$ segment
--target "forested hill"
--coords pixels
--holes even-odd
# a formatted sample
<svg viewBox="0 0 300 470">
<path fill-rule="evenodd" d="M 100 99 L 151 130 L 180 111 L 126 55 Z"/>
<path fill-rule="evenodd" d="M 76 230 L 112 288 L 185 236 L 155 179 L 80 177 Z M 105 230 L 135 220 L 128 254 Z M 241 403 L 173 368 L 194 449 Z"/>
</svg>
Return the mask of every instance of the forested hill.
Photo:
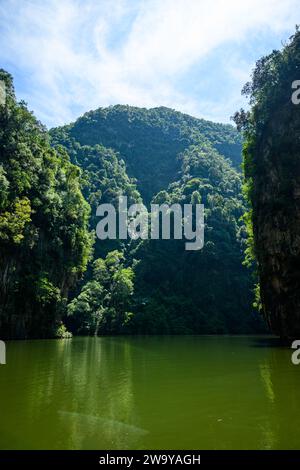
<svg viewBox="0 0 300 470">
<path fill-rule="evenodd" d="M 120 194 L 128 195 L 129 201 L 184 204 L 202 202 L 205 206 L 205 247 L 197 252 L 186 252 L 184 240 L 146 240 L 128 243 L 96 240 L 94 247 L 94 256 L 87 275 L 79 290 L 69 304 L 66 322 L 69 329 L 80 334 L 151 333 L 241 333 L 261 331 L 262 326 L 252 307 L 253 282 L 250 271 L 243 266 L 243 253 L 245 242 L 245 228 L 242 219 L 245 209 L 241 193 L 242 177 L 239 169 L 241 160 L 241 139 L 239 133 L 230 125 L 217 124 L 189 116 L 164 107 L 147 109 L 119 105 L 89 112 L 73 123 L 50 131 L 53 147 L 63 145 L 67 150 L 73 163 L 82 168 L 83 193 L 93 209 L 89 227 L 94 231 L 97 223 L 95 215 L 97 203 L 115 202 Z"/>
<path fill-rule="evenodd" d="M 165 107 L 149 109 L 118 105 L 106 108 L 102 108 L 86 113 L 74 123 L 51 131 L 52 137 L 63 144 L 73 139 L 82 145 L 92 146 L 99 144 L 112 149 L 120 154 L 121 158 L 125 161 L 128 175 L 137 179 L 137 186 L 146 203 L 159 191 L 166 188 L 172 182 L 176 181 L 181 167 L 180 154 L 191 145 L 205 144 L 212 147 L 225 157 L 230 159 L 235 167 L 239 169 L 241 162 L 241 140 L 240 135 L 233 126 L 215 123 L 189 116 Z"/>
</svg>

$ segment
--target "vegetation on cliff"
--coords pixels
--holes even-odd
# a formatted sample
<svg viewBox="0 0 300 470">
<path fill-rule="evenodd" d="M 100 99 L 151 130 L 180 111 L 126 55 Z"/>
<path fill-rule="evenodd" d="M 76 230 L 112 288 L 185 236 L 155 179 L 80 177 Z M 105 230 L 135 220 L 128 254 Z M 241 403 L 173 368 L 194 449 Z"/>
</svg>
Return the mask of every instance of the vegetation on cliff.
<svg viewBox="0 0 300 470">
<path fill-rule="evenodd" d="M 244 159 L 245 193 L 250 204 L 250 211 L 247 216 L 249 240 L 246 260 L 256 262 L 259 276 L 259 285 L 257 291 L 260 295 L 262 311 L 272 331 L 285 339 L 299 337 L 300 333 L 300 272 L 299 268 L 300 250 L 299 232 L 300 228 L 300 141 L 299 137 L 300 121 L 300 107 L 292 102 L 293 82 L 300 79 L 300 34 L 299 29 L 281 51 L 275 51 L 258 61 L 250 82 L 244 88 L 243 93 L 250 97 L 251 108 L 249 112 L 241 111 L 235 115 L 235 121 L 244 134 L 245 140 L 243 152 Z"/>
</svg>

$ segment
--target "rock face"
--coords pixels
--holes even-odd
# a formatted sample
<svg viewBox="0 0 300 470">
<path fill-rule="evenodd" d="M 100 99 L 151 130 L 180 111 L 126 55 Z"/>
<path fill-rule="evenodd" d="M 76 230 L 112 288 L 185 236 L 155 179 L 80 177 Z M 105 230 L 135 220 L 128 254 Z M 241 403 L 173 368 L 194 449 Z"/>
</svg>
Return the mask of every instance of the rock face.
<svg viewBox="0 0 300 470">
<path fill-rule="evenodd" d="M 300 133 L 300 109 L 289 102 L 275 113 L 266 128 L 266 133 L 260 145 L 261 171 L 254 182 L 253 225 L 259 271 L 261 296 L 265 317 L 273 332 L 286 339 L 291 338 L 300 338 Z"/>
<path fill-rule="evenodd" d="M 252 83 L 246 85 L 244 92 L 251 97 L 252 110 L 247 115 L 239 113 L 245 133 L 244 163 L 247 191 L 252 210 L 254 254 L 257 261 L 260 286 L 261 302 L 264 315 L 272 331 L 286 340 L 300 337 L 300 105 L 292 102 L 294 80 L 300 80 L 300 34 L 298 30 L 289 43 L 281 52 L 275 51 L 270 55 L 258 61 L 253 77 Z"/>
</svg>

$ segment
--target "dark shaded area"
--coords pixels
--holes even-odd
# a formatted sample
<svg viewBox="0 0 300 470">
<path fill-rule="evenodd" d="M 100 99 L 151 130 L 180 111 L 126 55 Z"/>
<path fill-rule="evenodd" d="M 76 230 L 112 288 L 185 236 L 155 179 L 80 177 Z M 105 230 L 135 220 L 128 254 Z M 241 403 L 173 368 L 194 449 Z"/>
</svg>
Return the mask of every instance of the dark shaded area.
<svg viewBox="0 0 300 470">
<path fill-rule="evenodd" d="M 245 187 L 247 197 L 251 205 L 248 221 L 249 246 L 248 257 L 256 260 L 259 277 L 259 291 L 263 314 L 272 331 L 287 341 L 300 338 L 300 157 L 300 106 L 292 102 L 293 82 L 299 79 L 300 47 L 300 33 L 298 29 L 295 34 L 281 51 L 275 51 L 258 61 L 252 77 L 252 81 L 245 86 L 244 93 L 250 96 L 251 111 L 247 113 L 242 111 L 236 115 L 236 122 L 244 131 L 245 138 L 244 155 L 244 163 L 246 183 Z"/>
</svg>

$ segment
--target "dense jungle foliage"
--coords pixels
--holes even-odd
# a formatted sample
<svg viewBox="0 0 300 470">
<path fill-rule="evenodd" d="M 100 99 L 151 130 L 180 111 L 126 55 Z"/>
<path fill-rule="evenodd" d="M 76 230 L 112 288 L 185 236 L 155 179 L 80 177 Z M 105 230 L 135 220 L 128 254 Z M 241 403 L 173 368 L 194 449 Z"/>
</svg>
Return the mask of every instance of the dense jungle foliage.
<svg viewBox="0 0 300 470">
<path fill-rule="evenodd" d="M 241 157 L 241 138 L 231 125 L 217 124 L 189 116 L 165 107 L 147 109 L 118 105 L 107 108 L 102 108 L 86 113 L 74 123 L 51 132 L 59 135 L 59 142 L 69 142 L 72 138 L 81 145 L 93 146 L 100 144 L 117 152 L 124 161 L 126 165 L 128 175 L 137 179 L 137 186 L 145 202 L 148 203 L 159 190 L 166 189 L 170 183 L 176 181 L 181 168 L 181 163 L 177 156 L 189 146 L 208 142 L 224 156 L 230 158 L 236 167 L 240 167 Z"/>
<path fill-rule="evenodd" d="M 69 291 L 80 278 L 86 269 L 91 252 L 92 241 L 88 229 L 90 209 L 81 192 L 80 185 L 80 168 L 70 163 L 68 155 L 61 146 L 55 150 L 50 146 L 47 132 L 27 109 L 24 103 L 16 103 L 11 76 L 1 69 L 0 78 L 6 84 L 6 100 L 4 105 L 0 105 L 0 330 L 2 338 L 13 337 L 38 337 L 61 336 L 65 334 L 65 329 L 61 321 L 65 309 Z"/>
<path fill-rule="evenodd" d="M 70 304 L 66 321 L 69 329 L 82 333 L 162 333 L 169 334 L 208 333 L 240 333 L 264 331 L 259 316 L 252 311 L 253 280 L 250 273 L 243 264 L 243 253 L 246 235 L 244 223 L 241 219 L 245 211 L 241 190 L 242 178 L 239 169 L 240 164 L 241 138 L 232 126 L 216 124 L 182 114 L 167 108 L 142 109 L 125 106 L 116 106 L 87 113 L 72 124 L 51 130 L 52 145 L 65 145 L 73 163 L 79 165 L 84 171 L 84 193 L 92 206 L 92 214 L 90 227 L 93 232 L 97 224 L 96 207 L 100 202 L 112 202 L 116 204 L 118 195 L 127 195 L 129 203 L 142 201 L 149 207 L 150 203 L 169 204 L 203 203 L 205 207 L 205 245 L 202 250 L 191 252 L 185 250 L 185 240 L 174 240 L 102 241 L 96 239 L 94 249 L 96 262 L 106 263 L 106 258 L 112 252 L 124 254 L 118 268 L 128 277 L 125 281 L 131 285 L 125 290 L 129 297 L 124 308 L 111 310 L 110 304 L 114 285 L 115 267 L 104 283 L 90 270 L 80 292 Z M 97 281 L 104 289 L 105 293 L 98 296 L 92 294 L 90 283 Z"/>
</svg>

